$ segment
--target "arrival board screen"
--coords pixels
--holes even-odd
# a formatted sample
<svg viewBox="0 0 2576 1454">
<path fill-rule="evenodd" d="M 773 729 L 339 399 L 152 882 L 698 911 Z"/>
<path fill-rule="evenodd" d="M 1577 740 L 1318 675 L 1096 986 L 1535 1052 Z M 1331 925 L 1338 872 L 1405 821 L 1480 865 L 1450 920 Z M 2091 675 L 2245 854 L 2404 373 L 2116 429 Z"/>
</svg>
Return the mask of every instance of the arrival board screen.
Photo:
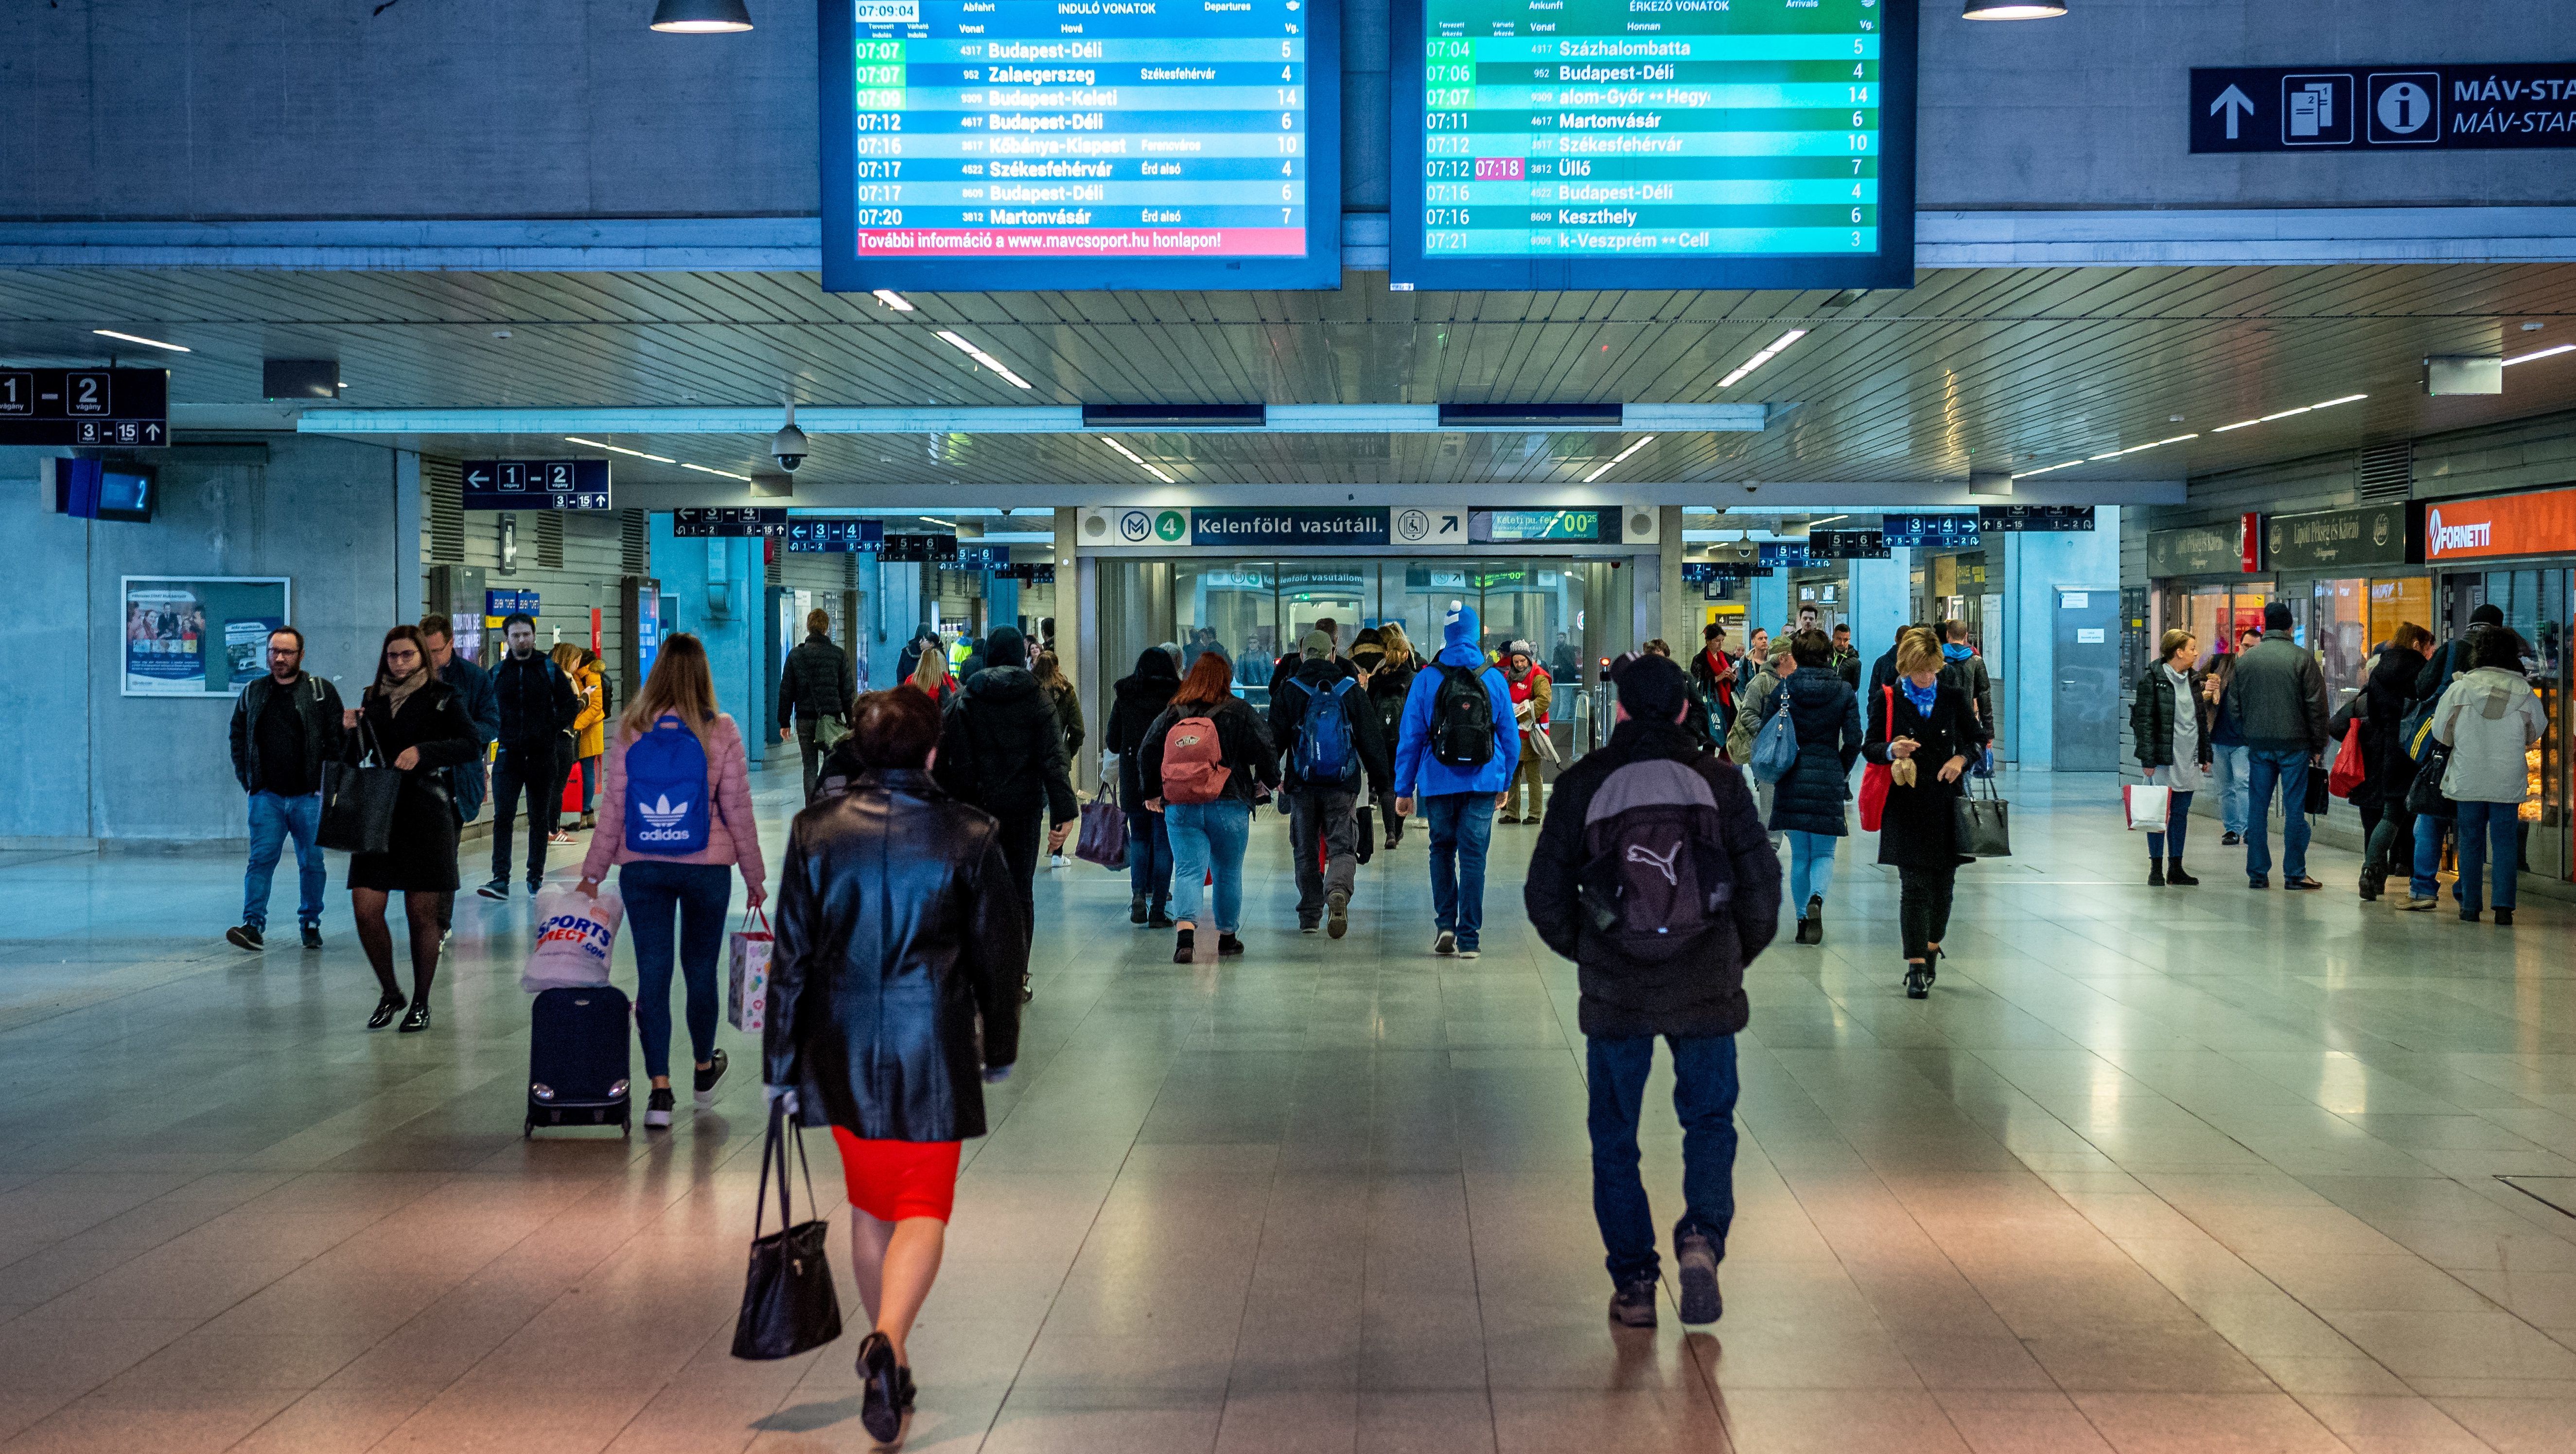
<svg viewBox="0 0 2576 1454">
<path fill-rule="evenodd" d="M 1912 283 L 1912 112 L 1915 15 L 1912 0 L 1399 0 L 1393 282 L 1433 288 L 1673 287 L 1902 287 Z"/>
<path fill-rule="evenodd" d="M 824 40 L 847 64 L 824 67 L 826 286 L 838 290 L 1153 287 L 1329 288 L 1339 286 L 1339 0 L 839 0 Z"/>
</svg>

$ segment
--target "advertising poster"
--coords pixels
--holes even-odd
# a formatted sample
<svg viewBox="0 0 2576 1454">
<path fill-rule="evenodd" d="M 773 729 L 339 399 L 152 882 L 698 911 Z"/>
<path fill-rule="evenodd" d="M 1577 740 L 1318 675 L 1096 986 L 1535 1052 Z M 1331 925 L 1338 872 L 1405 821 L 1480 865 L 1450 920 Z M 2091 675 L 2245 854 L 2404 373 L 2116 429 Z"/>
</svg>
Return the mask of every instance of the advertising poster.
<svg viewBox="0 0 2576 1454">
<path fill-rule="evenodd" d="M 266 670 L 265 643 L 270 632 L 289 621 L 287 578 L 198 578 L 124 577 L 122 583 L 123 696 L 231 697 Z"/>
</svg>

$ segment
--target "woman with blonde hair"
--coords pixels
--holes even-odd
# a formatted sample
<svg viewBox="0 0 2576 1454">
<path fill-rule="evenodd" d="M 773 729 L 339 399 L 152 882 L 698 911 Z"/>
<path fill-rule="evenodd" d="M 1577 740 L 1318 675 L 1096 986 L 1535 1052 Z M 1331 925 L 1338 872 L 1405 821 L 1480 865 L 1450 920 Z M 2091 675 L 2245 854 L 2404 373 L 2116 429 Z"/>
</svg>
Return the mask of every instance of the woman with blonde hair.
<svg viewBox="0 0 2576 1454">
<path fill-rule="evenodd" d="M 670 1126 L 675 1103 L 669 1069 L 670 987 L 675 955 L 685 980 L 688 1030 L 695 1057 L 694 1099 L 700 1109 L 712 1106 L 728 1060 L 714 1042 L 719 1000 L 716 975 L 730 899 L 727 867 L 739 867 L 751 909 L 763 905 L 765 873 L 748 787 L 746 750 L 734 720 L 719 709 L 705 648 L 694 634 L 681 632 L 666 639 L 643 688 L 626 707 L 605 760 L 606 786 L 598 801 L 599 824 L 585 858 L 579 891 L 594 896 L 610 866 L 623 864 L 619 884 L 636 953 L 638 1030 L 652 1087 L 644 1120 L 648 1129 Z"/>
<path fill-rule="evenodd" d="M 1907 997 L 1924 999 L 1934 981 L 1951 906 L 1956 867 L 1971 860 L 1958 853 L 1954 802 L 1963 795 L 1962 774 L 1987 739 L 1963 691 L 1940 680 L 1944 659 L 1938 636 L 1928 628 L 1914 627 L 1902 633 L 1894 652 L 1897 677 L 1862 705 L 1869 727 L 1862 754 L 1872 763 L 1889 765 L 1893 779 L 1883 810 L 1878 863 L 1898 868 Z"/>
<path fill-rule="evenodd" d="M 908 684 L 930 698 L 934 704 L 944 708 L 957 689 L 957 683 L 943 652 L 924 650 L 908 678 Z"/>
<path fill-rule="evenodd" d="M 549 653 L 570 684 L 581 707 L 558 751 L 558 777 L 555 800 L 560 801 L 574 765 L 582 770 L 582 803 L 579 827 L 591 828 L 598 785 L 599 759 L 604 747 L 604 722 L 603 673 L 597 656 L 578 644 L 567 642 L 556 644 Z M 573 842 L 573 833 L 559 830 L 552 835 L 551 842 L 566 844 Z"/>
<path fill-rule="evenodd" d="M 1403 712 L 1411 687 L 1422 663 L 1400 622 L 1390 620 L 1377 627 L 1380 654 L 1374 664 L 1366 666 L 1362 687 L 1378 713 L 1384 741 L 1391 746 L 1399 740 Z M 1377 805 L 1383 817 L 1384 845 L 1391 850 L 1400 844 L 1404 819 L 1396 810 L 1394 797 L 1384 796 Z"/>
</svg>

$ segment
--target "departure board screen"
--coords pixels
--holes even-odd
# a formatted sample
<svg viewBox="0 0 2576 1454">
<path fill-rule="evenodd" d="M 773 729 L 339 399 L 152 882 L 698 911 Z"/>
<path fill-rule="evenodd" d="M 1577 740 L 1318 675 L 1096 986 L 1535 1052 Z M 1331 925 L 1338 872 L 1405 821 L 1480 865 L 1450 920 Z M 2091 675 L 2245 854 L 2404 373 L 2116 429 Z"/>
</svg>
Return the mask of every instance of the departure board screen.
<svg viewBox="0 0 2576 1454">
<path fill-rule="evenodd" d="M 1339 0 L 826 0 L 823 73 L 825 285 L 832 289 L 1334 288 L 1339 286 Z"/>
<path fill-rule="evenodd" d="M 1914 13 L 1913 0 L 1397 0 L 1392 257 L 1397 288 L 1900 287 L 1912 284 Z"/>
</svg>

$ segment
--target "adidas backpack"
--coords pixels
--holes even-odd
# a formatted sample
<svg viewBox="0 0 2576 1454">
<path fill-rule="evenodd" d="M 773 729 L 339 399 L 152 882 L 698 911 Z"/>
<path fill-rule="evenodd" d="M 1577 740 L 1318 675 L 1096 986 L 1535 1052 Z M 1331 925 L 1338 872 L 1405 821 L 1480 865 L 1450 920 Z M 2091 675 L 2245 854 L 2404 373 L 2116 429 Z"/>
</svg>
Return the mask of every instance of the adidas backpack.
<svg viewBox="0 0 2576 1454">
<path fill-rule="evenodd" d="M 1359 771 L 1346 695 L 1357 688 L 1356 680 L 1346 678 L 1319 692 L 1299 682 L 1309 701 L 1299 727 L 1295 758 L 1299 779 L 1310 784 L 1338 783 L 1348 780 Z"/>
<path fill-rule="evenodd" d="M 1591 935 L 1607 939 L 1630 960 L 1655 962 L 1672 959 L 1694 948 L 1707 933 L 1725 923 L 1734 888 L 1731 860 L 1724 847 L 1710 776 L 1692 763 L 1659 758 L 1634 761 L 1611 772 L 1592 796 L 1583 830 L 1584 860 L 1580 884 Z"/>
<path fill-rule="evenodd" d="M 1479 670 L 1434 661 L 1442 677 L 1432 705 L 1429 744 L 1434 759 L 1448 766 L 1464 768 L 1482 767 L 1494 756 L 1494 717 L 1489 692 Z"/>
<path fill-rule="evenodd" d="M 1165 735 L 1161 778 L 1162 796 L 1167 803 L 1202 804 L 1215 801 L 1221 795 L 1232 771 L 1224 765 L 1221 738 L 1211 713 L 1187 717 L 1176 721 Z"/>
<path fill-rule="evenodd" d="M 708 846 L 710 815 L 707 757 L 699 738 L 675 715 L 665 714 L 626 747 L 623 762 L 625 793 L 623 808 L 625 846 L 629 852 L 668 857 L 695 853 Z"/>
</svg>

